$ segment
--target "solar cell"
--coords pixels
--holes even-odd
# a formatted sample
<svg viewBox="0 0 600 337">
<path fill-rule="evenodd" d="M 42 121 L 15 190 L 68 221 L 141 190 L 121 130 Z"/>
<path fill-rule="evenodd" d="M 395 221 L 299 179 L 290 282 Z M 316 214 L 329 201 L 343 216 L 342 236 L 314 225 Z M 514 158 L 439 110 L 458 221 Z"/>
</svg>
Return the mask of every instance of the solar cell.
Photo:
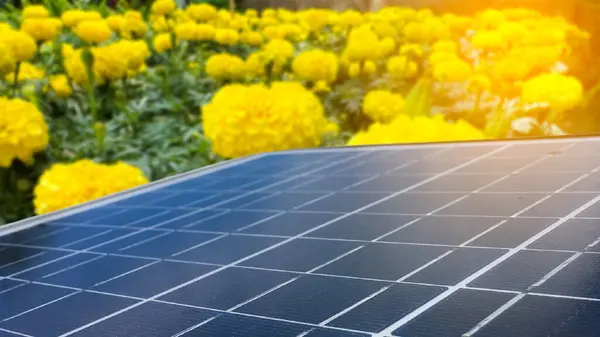
<svg viewBox="0 0 600 337">
<path fill-rule="evenodd" d="M 0 229 L 0 336 L 281 336 L 338 337 L 485 336 L 598 336 L 600 325 L 600 281 L 597 277 L 600 263 L 600 138 L 566 138 L 551 140 L 434 144 L 305 150 L 259 155 L 210 167 L 75 208 L 5 226 Z"/>
</svg>

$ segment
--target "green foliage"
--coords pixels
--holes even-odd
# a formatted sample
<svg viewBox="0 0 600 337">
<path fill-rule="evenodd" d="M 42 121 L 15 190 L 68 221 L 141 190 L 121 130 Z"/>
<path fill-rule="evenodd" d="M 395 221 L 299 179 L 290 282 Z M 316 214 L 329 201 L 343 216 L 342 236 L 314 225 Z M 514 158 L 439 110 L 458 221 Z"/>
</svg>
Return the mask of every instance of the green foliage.
<svg viewBox="0 0 600 337">
<path fill-rule="evenodd" d="M 46 154 L 39 154 L 35 159 L 34 165 L 28 166 L 17 161 L 13 166 L 8 169 L 0 168 L 0 225 L 25 218 L 33 214 L 33 190 L 38 178 L 48 165 Z"/>
</svg>

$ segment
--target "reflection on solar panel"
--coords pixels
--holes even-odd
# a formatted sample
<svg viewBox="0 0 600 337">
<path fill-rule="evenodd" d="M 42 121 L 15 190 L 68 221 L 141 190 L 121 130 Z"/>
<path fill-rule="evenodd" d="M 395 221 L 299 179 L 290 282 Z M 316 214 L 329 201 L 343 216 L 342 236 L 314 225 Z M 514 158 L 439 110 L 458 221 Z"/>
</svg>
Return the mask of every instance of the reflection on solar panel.
<svg viewBox="0 0 600 337">
<path fill-rule="evenodd" d="M 0 336 L 340 336 L 599 336 L 600 324 L 600 139 L 573 139 L 316 150 L 263 155 L 202 170 L 72 210 L 4 227 L 4 236 L 0 237 Z"/>
</svg>

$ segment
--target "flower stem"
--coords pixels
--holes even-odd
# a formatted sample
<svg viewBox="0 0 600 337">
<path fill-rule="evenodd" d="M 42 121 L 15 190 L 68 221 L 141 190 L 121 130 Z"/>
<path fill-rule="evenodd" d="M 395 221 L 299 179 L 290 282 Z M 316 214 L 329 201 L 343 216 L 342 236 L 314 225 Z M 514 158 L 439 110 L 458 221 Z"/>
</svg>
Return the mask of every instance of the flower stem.
<svg viewBox="0 0 600 337">
<path fill-rule="evenodd" d="M 98 109 L 97 104 L 95 97 L 95 91 L 92 83 L 89 83 L 87 92 L 88 96 L 88 101 L 92 117 L 92 121 L 96 121 L 97 119 L 97 113 Z"/>
<path fill-rule="evenodd" d="M 21 62 L 17 62 L 16 65 L 14 73 L 13 81 L 12 86 L 12 94 L 14 98 L 17 94 L 18 90 L 18 86 L 19 74 L 21 66 Z"/>
<path fill-rule="evenodd" d="M 498 138 L 502 136 L 507 132 L 510 127 L 511 120 L 510 119 L 511 116 L 506 116 L 503 110 L 503 108 L 506 98 L 505 96 L 501 96 L 501 98 L 498 104 L 488 120 L 485 129 L 485 133 L 494 138 Z"/>
<path fill-rule="evenodd" d="M 473 112 L 475 116 L 479 115 L 480 110 L 481 100 L 483 92 L 482 90 L 478 90 L 476 94 L 476 96 L 474 108 Z"/>
<path fill-rule="evenodd" d="M 95 62 L 93 54 L 89 47 L 86 47 L 81 55 L 83 63 L 84 63 L 87 75 L 88 83 L 87 93 L 88 97 L 88 102 L 93 122 L 95 122 L 97 118 L 98 107 L 97 102 L 95 96 L 95 83 L 94 62 Z"/>
<path fill-rule="evenodd" d="M 6 185 L 7 170 L 9 169 L 5 168 L 1 168 L 0 166 L 0 195 L 8 195 L 8 193 L 6 193 L 8 189 Z"/>
</svg>

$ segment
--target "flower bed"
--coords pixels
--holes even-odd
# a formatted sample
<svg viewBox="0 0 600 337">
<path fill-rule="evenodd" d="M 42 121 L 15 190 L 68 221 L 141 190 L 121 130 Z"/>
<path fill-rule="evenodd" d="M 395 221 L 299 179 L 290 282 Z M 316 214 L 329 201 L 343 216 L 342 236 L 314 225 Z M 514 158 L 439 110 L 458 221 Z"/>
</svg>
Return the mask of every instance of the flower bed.
<svg viewBox="0 0 600 337">
<path fill-rule="evenodd" d="M 48 8 L 36 5 L 3 13 L 0 32 L 0 222 L 8 222 L 82 203 L 114 192 L 222 160 L 263 152 L 308 147 L 464 140 L 588 132 L 596 113 L 592 108 L 598 101 L 593 85 L 598 79 L 590 61 L 589 34 L 559 17 L 547 17 L 527 9 L 486 10 L 470 17 L 393 7 L 370 13 L 313 9 L 301 11 L 275 10 L 235 12 L 200 3 L 179 9 L 172 0 L 156 0 L 149 8 L 116 10 L 103 7 L 83 10 L 59 5 Z"/>
</svg>

